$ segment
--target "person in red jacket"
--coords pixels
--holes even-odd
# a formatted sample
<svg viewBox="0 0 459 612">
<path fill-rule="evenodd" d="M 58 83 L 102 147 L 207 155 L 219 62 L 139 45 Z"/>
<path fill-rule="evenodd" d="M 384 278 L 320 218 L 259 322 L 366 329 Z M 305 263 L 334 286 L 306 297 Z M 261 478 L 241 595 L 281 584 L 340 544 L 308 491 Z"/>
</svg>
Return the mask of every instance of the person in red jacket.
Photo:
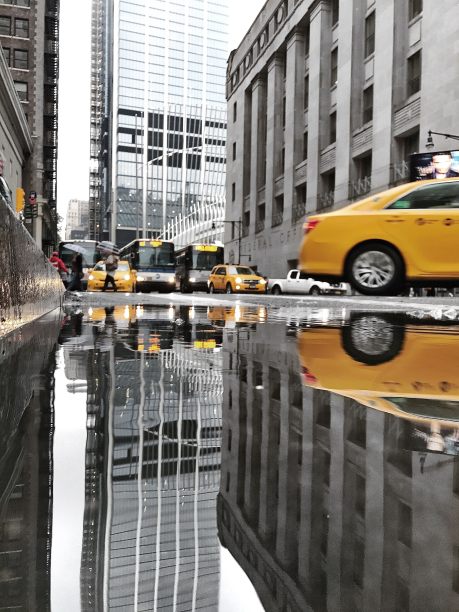
<svg viewBox="0 0 459 612">
<path fill-rule="evenodd" d="M 49 259 L 49 261 L 55 268 L 59 273 L 63 282 L 65 286 L 67 282 L 67 277 L 68 271 L 66 266 L 62 259 L 58 257 L 58 252 L 54 251 Z"/>
</svg>

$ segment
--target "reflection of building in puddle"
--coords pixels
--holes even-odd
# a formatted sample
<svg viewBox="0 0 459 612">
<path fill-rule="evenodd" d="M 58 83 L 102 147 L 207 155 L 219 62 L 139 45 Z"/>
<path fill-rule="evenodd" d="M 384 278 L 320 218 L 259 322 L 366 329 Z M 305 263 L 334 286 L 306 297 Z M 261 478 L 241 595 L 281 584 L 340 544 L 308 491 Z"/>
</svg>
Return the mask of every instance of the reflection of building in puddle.
<svg viewBox="0 0 459 612">
<path fill-rule="evenodd" d="M 129 333 L 117 335 L 117 340 L 110 352 L 94 352 L 88 379 L 88 426 L 85 529 L 82 564 L 82 590 L 85 600 L 84 610 L 97 610 L 104 598 L 109 610 L 124 609 L 137 602 L 139 609 L 216 609 L 218 604 L 219 558 L 215 510 L 220 477 L 222 380 L 221 354 L 211 350 L 198 350 L 192 345 L 181 343 L 183 324 L 179 329 L 166 309 L 166 318 L 137 317 L 130 321 Z"/>
<path fill-rule="evenodd" d="M 223 372 L 236 371 L 238 376 L 228 375 L 224 380 L 222 479 L 218 508 L 219 533 L 222 541 L 251 579 L 267 611 L 342 610 L 459 610 L 459 537 L 454 527 L 459 509 L 459 464 L 456 458 L 408 451 L 411 423 L 386 412 L 369 409 L 350 398 L 301 385 L 295 338 L 285 337 L 285 325 L 260 326 L 245 339 L 225 346 Z M 339 359 L 336 354 L 329 366 L 338 376 Z"/>
<path fill-rule="evenodd" d="M 0 395 L 1 399 L 0 426 L 0 610 L 50 610 L 50 580 L 52 520 L 51 510 L 53 469 L 53 435 L 54 409 L 53 374 L 55 366 L 54 345 L 59 333 L 59 315 L 53 313 L 0 340 Z"/>
</svg>

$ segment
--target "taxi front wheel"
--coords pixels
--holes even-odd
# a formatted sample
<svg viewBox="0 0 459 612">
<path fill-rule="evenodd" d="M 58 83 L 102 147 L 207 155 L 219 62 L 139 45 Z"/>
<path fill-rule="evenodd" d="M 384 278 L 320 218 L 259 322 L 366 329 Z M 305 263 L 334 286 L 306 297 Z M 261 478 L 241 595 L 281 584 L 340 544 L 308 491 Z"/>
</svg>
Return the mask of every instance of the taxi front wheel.
<svg viewBox="0 0 459 612">
<path fill-rule="evenodd" d="M 232 294 L 233 292 L 233 291 L 232 287 L 230 283 L 229 282 L 226 286 L 226 293 L 228 294 Z"/>
<path fill-rule="evenodd" d="M 388 245 L 377 243 L 368 243 L 356 248 L 349 256 L 346 268 L 346 276 L 353 288 L 364 295 L 396 295 L 402 290 L 404 279 L 404 265 L 401 256 L 393 248 Z"/>
</svg>

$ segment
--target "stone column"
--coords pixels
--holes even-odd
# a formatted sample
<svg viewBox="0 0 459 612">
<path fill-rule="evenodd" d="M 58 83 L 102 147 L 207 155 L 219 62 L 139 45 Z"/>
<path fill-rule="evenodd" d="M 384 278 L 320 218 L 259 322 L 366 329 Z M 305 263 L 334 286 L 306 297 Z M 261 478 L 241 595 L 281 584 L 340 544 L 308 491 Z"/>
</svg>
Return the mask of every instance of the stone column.
<svg viewBox="0 0 459 612">
<path fill-rule="evenodd" d="M 286 93 L 285 158 L 284 185 L 284 222 L 291 222 L 293 205 L 295 198 L 295 167 L 301 160 L 304 117 L 302 84 L 304 79 L 305 55 L 305 40 L 303 32 L 294 29 L 287 41 Z"/>
<path fill-rule="evenodd" d="M 352 87 L 353 83 L 352 77 L 353 11 L 346 1 L 341 0 L 338 29 L 338 38 L 339 42 L 338 57 L 337 106 L 336 146 L 335 203 L 344 202 L 348 200 L 351 149 L 352 143 L 350 126 L 351 122 Z"/>
<path fill-rule="evenodd" d="M 270 227 L 271 223 L 274 194 L 274 181 L 277 173 L 275 169 L 277 164 L 277 160 L 281 154 L 283 133 L 282 122 L 282 101 L 283 79 L 282 69 L 283 64 L 281 55 L 275 54 L 268 65 L 267 94 L 267 117 L 266 158 L 267 162 L 266 171 L 266 184 L 265 189 L 266 207 L 265 212 L 267 226 Z"/>
<path fill-rule="evenodd" d="M 263 78 L 259 75 L 254 82 L 252 86 L 252 110 L 251 133 L 251 154 L 250 163 L 251 167 L 250 178 L 250 235 L 254 235 L 255 231 L 256 215 L 259 183 L 260 159 L 264 153 L 261 149 L 263 142 L 263 136 L 260 132 L 262 124 L 261 115 L 263 112 L 264 103 L 265 85 Z"/>
<path fill-rule="evenodd" d="M 263 370 L 262 411 L 262 432 L 260 462 L 260 484 L 259 507 L 259 533 L 265 538 L 269 530 L 267 517 L 271 510 L 268 506 L 268 490 L 269 474 L 268 470 L 269 462 L 269 455 L 274 451 L 269 446 L 270 405 L 269 388 L 269 364 L 263 363 Z"/>
<path fill-rule="evenodd" d="M 387 0 L 383 3 L 378 3 L 376 14 L 375 45 L 374 73 L 373 122 L 372 186 L 372 191 L 388 188 L 391 178 L 390 173 L 392 142 L 392 95 L 393 69 L 392 52 L 387 51 L 394 49 L 394 36 L 395 0 Z"/>
<path fill-rule="evenodd" d="M 278 511 L 277 515 L 278 519 L 277 528 L 276 553 L 282 564 L 285 565 L 289 554 L 286 533 L 289 527 L 287 518 L 289 498 L 288 500 L 289 452 L 289 384 L 288 373 L 281 371 L 281 392 L 280 403 L 281 407 L 280 420 L 279 470 L 278 487 Z"/>
<path fill-rule="evenodd" d="M 327 604 L 330 609 L 340 609 L 342 604 L 341 591 L 341 556 L 343 521 L 343 498 L 344 476 L 344 401 L 342 397 L 336 396 L 330 396 L 330 474 L 329 497 L 329 526 L 327 551 L 327 571 L 329 588 L 327 594 Z"/>
<path fill-rule="evenodd" d="M 321 126 L 325 117 L 329 113 L 329 108 L 325 106 L 324 101 L 330 97 L 326 95 L 330 88 L 329 69 L 329 58 L 326 54 L 330 54 L 330 49 L 331 35 L 329 24 L 330 20 L 330 8 L 328 3 L 320 1 L 312 11 L 310 20 L 309 83 L 308 128 L 308 153 L 307 176 L 307 196 L 306 209 L 308 213 L 315 211 L 317 207 L 317 199 L 320 192 L 319 188 L 320 174 L 320 152 L 322 147 Z"/>
</svg>

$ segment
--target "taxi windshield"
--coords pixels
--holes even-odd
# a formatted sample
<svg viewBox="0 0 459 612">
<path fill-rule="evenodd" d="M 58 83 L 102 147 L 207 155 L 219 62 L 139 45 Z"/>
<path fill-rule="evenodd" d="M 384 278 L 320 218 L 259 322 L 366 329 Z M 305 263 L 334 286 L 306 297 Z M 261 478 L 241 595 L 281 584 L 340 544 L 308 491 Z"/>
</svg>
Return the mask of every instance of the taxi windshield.
<svg viewBox="0 0 459 612">
<path fill-rule="evenodd" d="M 255 275 L 255 273 L 252 269 L 248 267 L 236 266 L 230 266 L 229 269 L 229 274 L 234 275 Z"/>
</svg>

